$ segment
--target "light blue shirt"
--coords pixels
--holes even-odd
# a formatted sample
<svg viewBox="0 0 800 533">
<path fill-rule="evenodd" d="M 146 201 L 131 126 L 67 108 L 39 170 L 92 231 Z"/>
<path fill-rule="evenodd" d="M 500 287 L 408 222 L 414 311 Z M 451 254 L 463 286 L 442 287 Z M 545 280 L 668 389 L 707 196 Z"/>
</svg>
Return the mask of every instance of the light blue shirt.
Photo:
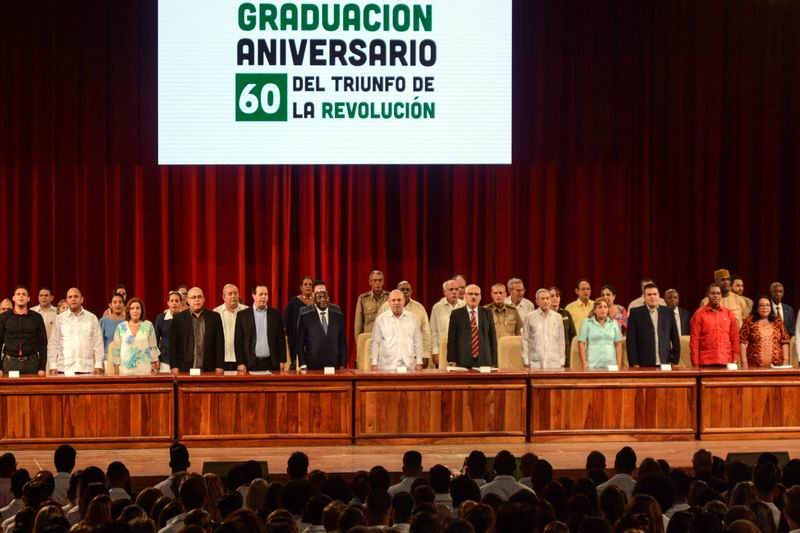
<svg viewBox="0 0 800 533">
<path fill-rule="evenodd" d="M 266 358 L 270 357 L 270 353 L 268 344 L 267 329 L 267 307 L 263 310 L 253 307 L 255 321 L 256 339 L 255 353 L 257 358 Z"/>
<path fill-rule="evenodd" d="M 615 342 L 621 342 L 623 338 L 618 323 L 609 317 L 606 318 L 604 325 L 600 325 L 594 316 L 585 320 L 581 324 L 580 331 L 577 337 L 578 341 L 586 343 L 586 357 L 588 368 L 606 368 L 610 365 L 617 365 Z"/>
</svg>

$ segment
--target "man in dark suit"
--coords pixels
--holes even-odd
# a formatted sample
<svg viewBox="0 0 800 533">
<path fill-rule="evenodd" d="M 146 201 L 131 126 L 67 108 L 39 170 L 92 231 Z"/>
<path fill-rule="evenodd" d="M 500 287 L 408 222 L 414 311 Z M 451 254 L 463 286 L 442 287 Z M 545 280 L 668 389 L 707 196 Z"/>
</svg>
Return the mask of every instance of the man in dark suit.
<svg viewBox="0 0 800 533">
<path fill-rule="evenodd" d="M 770 297 L 775 314 L 783 319 L 784 325 L 790 337 L 791 336 L 795 335 L 796 316 L 793 308 L 782 301 L 784 296 L 784 286 L 779 282 L 773 282 L 770 286 Z"/>
<path fill-rule="evenodd" d="M 300 369 L 322 369 L 326 367 L 345 368 L 347 363 L 347 352 L 344 315 L 339 307 L 329 304 L 329 296 L 324 282 L 318 281 L 314 283 L 314 305 L 303 309 L 299 317 L 296 344 L 294 351 L 298 354 Z"/>
<path fill-rule="evenodd" d="M 465 292 L 466 306 L 452 311 L 448 329 L 447 358 L 449 366 L 459 366 L 469 368 L 485 366 L 497 367 L 497 341 L 493 318 L 490 310 L 480 307 L 481 295 L 481 289 L 473 284 L 466 287 Z"/>
<path fill-rule="evenodd" d="M 211 310 L 204 308 L 205 299 L 201 289 L 194 287 L 188 291 L 188 301 L 189 309 L 174 315 L 170 333 L 170 365 L 172 373 L 187 372 L 192 368 L 200 368 L 204 371 L 215 371 L 221 375 L 224 367 L 224 336 L 221 318 L 219 314 Z"/>
<path fill-rule="evenodd" d="M 679 294 L 677 290 L 671 288 L 666 291 L 664 298 L 666 302 L 667 307 L 672 313 L 676 321 L 679 336 L 690 336 L 690 329 L 691 313 L 686 309 L 679 307 Z"/>
<path fill-rule="evenodd" d="M 236 358 L 237 370 L 241 373 L 248 371 L 281 370 L 281 364 L 286 362 L 286 349 L 285 334 L 280 313 L 277 309 L 267 306 L 269 297 L 268 288 L 263 284 L 256 284 L 252 289 L 253 307 L 237 312 L 234 339 L 234 346 Z"/>
<path fill-rule="evenodd" d="M 660 364 L 666 364 L 677 365 L 680 360 L 680 339 L 677 328 L 677 324 L 672 311 L 667 307 L 659 305 L 659 290 L 653 282 L 644 287 L 644 306 L 631 309 L 628 319 L 627 338 L 627 353 L 629 366 L 633 367 L 646 366 L 656 366 Z"/>
</svg>

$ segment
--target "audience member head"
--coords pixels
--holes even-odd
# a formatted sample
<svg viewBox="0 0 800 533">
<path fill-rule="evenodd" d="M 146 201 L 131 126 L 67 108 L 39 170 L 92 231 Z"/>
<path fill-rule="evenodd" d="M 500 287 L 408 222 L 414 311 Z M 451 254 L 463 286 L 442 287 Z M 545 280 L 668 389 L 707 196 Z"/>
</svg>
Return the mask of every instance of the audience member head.
<svg viewBox="0 0 800 533">
<path fill-rule="evenodd" d="M 160 496 L 153 505 L 148 515 L 154 522 L 157 527 L 158 523 L 159 525 L 160 515 L 162 511 L 168 504 L 172 502 L 172 499 L 164 496 Z"/>
<path fill-rule="evenodd" d="M 762 501 L 752 501 L 746 505 L 753 514 L 755 518 L 752 522 L 757 526 L 761 533 L 776 533 L 776 526 L 772 512 L 769 506 Z"/>
<path fill-rule="evenodd" d="M 412 495 L 417 506 L 424 503 L 429 503 L 433 504 L 435 501 L 435 491 L 429 486 L 431 485 L 423 484 L 412 489 Z"/>
<path fill-rule="evenodd" d="M 591 452 L 587 455 L 585 468 L 587 472 L 596 470 L 600 470 L 604 471 L 607 467 L 606 463 L 606 459 L 603 453 L 595 450 Z"/>
<path fill-rule="evenodd" d="M 795 485 L 787 490 L 784 495 L 784 504 L 783 515 L 786 520 L 790 530 L 796 529 L 800 528 L 800 485 Z"/>
<path fill-rule="evenodd" d="M 257 461 L 251 460 L 246 462 L 242 466 L 243 484 L 249 486 L 252 481 L 256 479 L 268 479 L 268 474 L 262 471 L 261 465 Z"/>
<path fill-rule="evenodd" d="M 54 453 L 54 465 L 57 472 L 71 473 L 75 466 L 77 452 L 72 446 L 64 444 L 59 446 Z"/>
<path fill-rule="evenodd" d="M 130 492 L 130 475 L 126 466 L 121 461 L 114 461 L 108 465 L 106 473 L 109 488 L 120 488 Z"/>
<path fill-rule="evenodd" d="M 625 514 L 644 515 L 650 525 L 649 532 L 654 533 L 663 533 L 664 530 L 663 525 L 662 511 L 659 506 L 657 501 L 651 496 L 644 494 L 639 494 L 632 497 L 626 508 Z"/>
<path fill-rule="evenodd" d="M 362 511 L 358 507 L 350 505 L 340 515 L 336 530 L 340 532 L 348 531 L 352 528 L 358 526 L 366 526 L 367 524 L 366 519 Z"/>
<path fill-rule="evenodd" d="M 7 452 L 0 455 L 0 478 L 10 478 L 12 474 L 16 471 L 17 462 L 15 456 L 11 452 Z"/>
<path fill-rule="evenodd" d="M 303 479 L 294 479 L 285 484 L 281 489 L 279 493 L 279 501 L 281 506 L 296 516 L 300 516 L 304 510 L 309 499 L 316 495 L 316 490 L 311 483 Z"/>
<path fill-rule="evenodd" d="M 351 500 L 353 496 L 349 486 L 342 476 L 337 475 L 333 475 L 327 477 L 320 488 L 320 492 L 335 500 L 345 503 L 347 503 Z"/>
<path fill-rule="evenodd" d="M 800 484 L 800 459 L 792 459 L 785 464 L 783 468 L 781 481 L 784 487 L 787 489 L 793 486 Z"/>
<path fill-rule="evenodd" d="M 24 493 L 24 488 L 27 483 L 31 481 L 30 473 L 25 469 L 18 469 L 11 475 L 10 484 L 10 489 L 15 499 L 19 499 L 23 497 Z"/>
<path fill-rule="evenodd" d="M 537 494 L 553 481 L 553 469 L 551 464 L 547 460 L 539 459 L 534 466 L 532 476 L 532 481 L 533 487 Z"/>
<path fill-rule="evenodd" d="M 523 477 L 532 477 L 534 468 L 539 459 L 534 453 L 528 452 L 521 456 L 519 466 L 520 471 Z"/>
<path fill-rule="evenodd" d="M 180 503 L 176 501 L 169 501 L 161 510 L 159 514 L 158 521 L 158 530 L 163 529 L 168 521 L 177 516 L 183 512 L 183 510 Z"/>
<path fill-rule="evenodd" d="M 582 494 L 587 498 L 591 506 L 591 512 L 586 514 L 590 516 L 596 516 L 598 509 L 598 495 L 595 483 L 590 478 L 580 478 L 575 483 L 571 490 L 571 495 Z"/>
<path fill-rule="evenodd" d="M 429 472 L 429 483 L 436 494 L 447 494 L 449 490 L 451 474 L 448 468 L 440 464 L 437 464 L 432 467 Z"/>
<path fill-rule="evenodd" d="M 112 502 L 110 497 L 106 494 L 99 494 L 92 499 L 83 517 L 83 525 L 93 528 L 111 523 L 112 519 L 111 508 Z"/>
<path fill-rule="evenodd" d="M 37 511 L 33 527 L 33 533 L 40 533 L 54 531 L 62 531 L 66 532 L 69 528 L 69 523 L 66 519 L 60 507 L 53 505 L 46 505 Z M 63 528 L 61 529 L 49 529 L 51 528 Z"/>
<path fill-rule="evenodd" d="M 367 498 L 365 515 L 367 520 L 367 525 L 372 527 L 379 526 L 389 526 L 390 512 L 392 499 L 386 491 L 382 490 L 372 490 Z"/>
<path fill-rule="evenodd" d="M 536 514 L 532 506 L 526 505 L 521 503 L 507 502 L 501 506 L 496 515 L 495 522 L 494 531 L 506 533 L 528 533 L 537 530 L 539 525 Z"/>
<path fill-rule="evenodd" d="M 485 478 L 487 463 L 487 458 L 483 452 L 475 450 L 470 453 L 466 459 L 465 463 L 466 465 L 466 474 L 473 479 L 481 479 Z"/>
<path fill-rule="evenodd" d="M 129 504 L 124 507 L 119 515 L 119 520 L 128 523 L 140 518 L 144 519 L 148 517 L 147 511 L 137 504 Z"/>
<path fill-rule="evenodd" d="M 472 500 L 471 501 L 479 502 L 481 498 L 480 489 L 475 481 L 466 475 L 454 477 L 450 483 L 450 492 L 452 499 L 454 508 L 459 508 L 463 502 Z"/>
<path fill-rule="evenodd" d="M 670 478 L 661 474 L 651 474 L 640 478 L 635 485 L 633 491 L 634 496 L 639 494 L 648 495 L 654 498 L 657 502 L 663 514 L 675 504 L 677 490 L 674 481 Z"/>
<path fill-rule="evenodd" d="M 297 450 L 296 452 L 292 453 L 287 462 L 287 474 L 290 480 L 301 480 L 306 478 L 308 474 L 309 460 L 306 454 Z"/>
<path fill-rule="evenodd" d="M 268 491 L 268 484 L 266 480 L 257 477 L 250 482 L 245 501 L 245 507 L 257 513 L 265 507 L 267 491 Z"/>
<path fill-rule="evenodd" d="M 474 506 L 467 512 L 464 518 L 471 523 L 477 533 L 485 533 L 491 529 L 494 525 L 495 519 L 495 513 L 493 508 L 488 505 L 480 503 Z"/>
<path fill-rule="evenodd" d="M 552 506 L 557 518 L 561 521 L 565 516 L 565 509 L 568 496 L 567 492 L 561 484 L 557 482 L 550 482 L 541 491 L 537 491 L 540 497 L 548 501 Z"/>
<path fill-rule="evenodd" d="M 675 482 L 676 490 L 676 503 L 685 503 L 689 492 L 692 481 L 692 478 L 685 471 L 678 469 L 673 469 L 668 476 Z"/>
<path fill-rule="evenodd" d="M 186 512 L 196 509 L 201 509 L 205 506 L 207 498 L 207 490 L 205 482 L 202 476 L 198 474 L 188 474 L 183 479 L 178 490 L 179 499 L 183 507 Z"/>
<path fill-rule="evenodd" d="M 760 529 L 753 523 L 748 520 L 744 519 L 739 519 L 725 526 L 723 531 L 727 533 L 765 533 L 765 531 Z M 774 530 L 774 524 L 773 526 L 773 532 Z"/>
<path fill-rule="evenodd" d="M 371 490 L 387 490 L 391 484 L 391 477 L 388 471 L 383 466 L 375 466 L 370 469 L 368 478 L 369 484 Z"/>
<path fill-rule="evenodd" d="M 756 494 L 755 485 L 750 481 L 740 481 L 728 492 L 728 506 L 743 506 L 751 501 L 756 499 L 757 495 Z"/>
<path fill-rule="evenodd" d="M 475 530 L 471 523 L 465 520 L 461 519 L 454 519 L 444 526 L 443 533 L 475 533 Z"/>
<path fill-rule="evenodd" d="M 176 443 L 170 447 L 170 460 L 169 465 L 173 474 L 182 471 L 186 471 L 190 467 L 189 454 L 188 450 L 184 444 Z"/>
<path fill-rule="evenodd" d="M 241 509 L 244 503 L 242 494 L 237 491 L 229 492 L 220 498 L 218 505 L 220 519 L 224 520 L 235 511 Z"/>
<path fill-rule="evenodd" d="M 440 522 L 436 515 L 432 513 L 416 513 L 412 519 L 410 526 L 410 533 L 439 533 L 442 531 Z"/>
<path fill-rule="evenodd" d="M 347 505 L 341 501 L 333 500 L 324 508 L 322 516 L 322 524 L 324 527 L 326 532 L 333 532 L 337 530 L 337 524 L 342 513 L 347 507 Z"/>
<path fill-rule="evenodd" d="M 654 474 L 661 475 L 665 475 L 659 463 L 655 459 L 648 457 L 641 461 L 639 468 L 638 477 L 643 477 Z"/>
<path fill-rule="evenodd" d="M 254 512 L 248 509 L 239 509 L 227 517 L 224 524 L 234 524 L 241 528 L 240 530 L 246 532 L 261 533 L 265 531 L 265 528 L 263 523 Z M 290 520 L 286 518 L 283 520 L 291 522 L 295 528 L 294 520 Z M 272 513 L 267 521 L 269 523 L 273 517 Z M 280 523 L 282 519 L 278 518 L 275 522 Z"/>
<path fill-rule="evenodd" d="M 612 524 L 616 523 L 623 514 L 627 505 L 627 498 L 626 494 L 622 489 L 615 485 L 609 485 L 599 494 L 598 505 L 601 515 Z"/>
<path fill-rule="evenodd" d="M 332 501 L 329 497 L 319 494 L 317 494 L 308 500 L 302 515 L 302 522 L 305 523 L 318 526 L 323 524 L 323 514 L 325 509 Z"/>
<path fill-rule="evenodd" d="M 417 451 L 412 450 L 404 453 L 402 461 L 403 462 L 402 471 L 405 476 L 412 477 L 419 477 L 422 472 L 422 455 Z"/>
<path fill-rule="evenodd" d="M 777 485 L 779 481 L 779 473 L 777 467 L 770 463 L 761 463 L 756 466 L 753 473 L 753 481 L 758 498 L 765 501 L 772 501 L 775 496 Z"/>
<path fill-rule="evenodd" d="M 85 512 L 89 503 L 94 496 L 107 492 L 107 481 L 105 475 L 102 470 L 95 466 L 89 466 L 81 471 L 80 478 L 80 482 L 78 488 L 78 503 L 82 516 Z M 87 500 L 89 493 L 89 489 L 92 484 L 97 484 L 105 490 L 98 491 L 96 486 L 95 491 Z"/>
<path fill-rule="evenodd" d="M 391 505 L 392 524 L 404 523 L 402 524 L 410 523 L 414 505 L 413 497 L 408 492 L 399 492 L 392 496 Z"/>
<path fill-rule="evenodd" d="M 619 474 L 623 474 L 632 475 L 632 474 L 636 468 L 637 457 L 635 452 L 630 446 L 626 446 L 618 451 L 615 458 L 614 469 Z"/>
</svg>

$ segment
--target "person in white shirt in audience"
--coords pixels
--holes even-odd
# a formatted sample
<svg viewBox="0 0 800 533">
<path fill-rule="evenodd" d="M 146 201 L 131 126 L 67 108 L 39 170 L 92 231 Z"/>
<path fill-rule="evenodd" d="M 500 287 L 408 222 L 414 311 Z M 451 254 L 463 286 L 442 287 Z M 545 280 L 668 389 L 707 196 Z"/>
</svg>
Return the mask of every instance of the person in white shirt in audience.
<svg viewBox="0 0 800 533">
<path fill-rule="evenodd" d="M 565 364 L 565 343 L 563 322 L 560 314 L 550 309 L 551 292 L 541 287 L 536 293 L 535 299 L 540 307 L 527 315 L 523 322 L 522 335 L 522 354 L 523 364 L 527 367 L 541 369 L 563 368 Z"/>
<path fill-rule="evenodd" d="M 189 512 L 195 509 L 203 509 L 207 501 L 207 489 L 203 477 L 199 474 L 192 473 L 185 476 L 181 482 L 178 492 L 179 492 L 178 499 L 182 506 L 185 512 L 181 513 L 168 521 L 165 527 L 159 530 L 159 533 L 176 533 L 184 527 L 184 521 Z"/>
<path fill-rule="evenodd" d="M 525 291 L 525 287 L 523 281 L 518 278 L 510 278 L 507 283 L 507 287 L 509 295 L 505 300 L 505 303 L 514 305 L 523 323 L 528 314 L 534 311 L 534 304 L 528 299 L 524 297 Z"/>
<path fill-rule="evenodd" d="M 68 310 L 57 317 L 54 326 L 48 345 L 48 359 L 50 376 L 68 372 L 103 374 L 104 370 L 104 357 L 103 340 L 97 317 L 82 306 L 84 299 L 79 289 L 73 287 L 67 291 L 67 300 Z"/>
<path fill-rule="evenodd" d="M 394 290 L 390 293 L 388 302 L 390 310 L 380 314 L 373 325 L 371 344 L 371 370 L 392 369 L 399 367 L 422 369 L 422 336 L 418 319 L 408 311 L 404 309 L 405 305 L 403 293 L 399 290 Z"/>
<path fill-rule="evenodd" d="M 442 339 L 448 336 L 449 321 L 452 311 L 465 305 L 465 301 L 458 298 L 458 283 L 453 279 L 443 282 L 443 298 L 433 306 L 430 316 L 431 350 L 435 366 L 442 366 L 438 360 L 438 356 Z"/>
<path fill-rule="evenodd" d="M 484 453 L 474 449 L 467 457 L 464 464 L 465 468 L 465 474 L 477 484 L 479 488 L 487 484 L 485 477 L 487 465 L 487 459 Z"/>
<path fill-rule="evenodd" d="M 225 284 L 222 290 L 223 303 L 212 310 L 219 313 L 222 321 L 223 328 L 225 352 L 224 363 L 224 370 L 236 370 L 236 358 L 234 344 L 234 339 L 236 319 L 236 313 L 249 307 L 240 303 L 240 296 L 238 287 L 233 284 Z"/>
<path fill-rule="evenodd" d="M 517 482 L 513 475 L 517 466 L 515 456 L 510 452 L 506 450 L 501 450 L 495 457 L 494 464 L 494 468 L 496 475 L 493 481 L 481 487 L 481 496 L 483 497 L 487 494 L 495 494 L 500 497 L 503 501 L 507 501 L 511 496 L 522 490 L 534 492 L 531 488 Z"/>
<path fill-rule="evenodd" d="M 405 310 L 417 318 L 419 322 L 419 326 L 422 336 L 422 348 L 423 366 L 427 368 L 431 355 L 431 337 L 429 320 L 427 312 L 422 304 L 415 300 L 411 299 L 412 291 L 412 287 L 408 281 L 401 281 L 397 286 L 397 290 L 401 291 L 404 297 L 405 304 L 404 305 Z M 388 301 L 383 304 L 379 310 L 379 315 L 389 310 L 389 303 Z"/>
<path fill-rule="evenodd" d="M 42 315 L 46 328 L 48 340 L 50 337 L 55 319 L 58 313 L 56 307 L 52 305 L 53 297 L 53 293 L 50 287 L 45 286 L 39 289 L 38 297 L 39 305 L 33 307 L 30 309 Z"/>
<path fill-rule="evenodd" d="M 636 468 L 637 460 L 635 451 L 631 448 L 627 446 L 621 449 L 616 455 L 614 466 L 615 474 L 606 482 L 597 487 L 598 496 L 602 494 L 602 491 L 609 486 L 613 485 L 618 487 L 624 491 L 628 499 L 632 498 L 633 489 L 636 483 L 635 479 L 632 477 Z"/>
<path fill-rule="evenodd" d="M 189 460 L 189 452 L 185 445 L 179 443 L 175 443 L 170 448 L 170 460 L 169 464 L 172 474 L 166 479 L 155 485 L 155 488 L 161 491 L 162 495 L 172 499 L 176 498 L 172 488 L 174 476 L 180 472 L 188 471 L 191 464 Z"/>
<path fill-rule="evenodd" d="M 23 499 L 24 486 L 32 479 L 29 473 L 26 469 L 19 469 L 12 473 L 10 487 L 13 498 L 9 504 L 4 507 L 0 508 L 0 523 L 1 523 L 15 516 L 19 511 L 25 507 L 25 503 Z"/>
<path fill-rule="evenodd" d="M 800 533 L 800 486 L 796 485 L 787 490 L 784 495 L 784 504 L 783 515 L 786 520 L 789 529 L 789 533 Z"/>
<path fill-rule="evenodd" d="M 106 475 L 109 487 L 109 495 L 112 501 L 122 500 L 126 499 L 130 500 L 131 480 L 129 472 L 126 466 L 121 461 L 114 461 L 108 465 Z"/>
<path fill-rule="evenodd" d="M 641 307 L 645 305 L 644 300 L 644 288 L 645 286 L 656 282 L 651 278 L 642 278 L 640 281 L 640 287 L 641 295 L 629 303 L 628 309 L 629 313 L 631 309 L 637 307 Z M 659 304 L 657 305 L 664 306 L 668 305 L 663 298 L 659 298 Z"/>
<path fill-rule="evenodd" d="M 63 506 L 68 503 L 67 494 L 71 478 L 71 474 L 75 464 L 77 452 L 71 445 L 61 445 L 54 451 L 54 464 L 56 472 L 54 477 L 55 487 L 52 497 L 53 501 Z"/>
<path fill-rule="evenodd" d="M 406 451 L 403 457 L 402 477 L 400 482 L 389 487 L 387 491 L 391 497 L 400 492 L 406 492 L 411 493 L 412 484 L 422 474 L 422 455 L 417 451 Z"/>
</svg>

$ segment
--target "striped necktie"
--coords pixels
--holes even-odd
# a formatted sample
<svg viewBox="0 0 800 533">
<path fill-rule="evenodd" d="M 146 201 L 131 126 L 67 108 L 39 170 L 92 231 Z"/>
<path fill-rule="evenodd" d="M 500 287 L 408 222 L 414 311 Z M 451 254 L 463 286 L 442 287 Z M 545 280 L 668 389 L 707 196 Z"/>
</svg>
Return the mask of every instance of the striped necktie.
<svg viewBox="0 0 800 533">
<path fill-rule="evenodd" d="M 473 359 L 477 359 L 479 355 L 479 345 L 478 330 L 476 316 L 476 310 L 470 310 L 471 316 L 470 320 L 471 328 L 471 354 Z"/>
</svg>

